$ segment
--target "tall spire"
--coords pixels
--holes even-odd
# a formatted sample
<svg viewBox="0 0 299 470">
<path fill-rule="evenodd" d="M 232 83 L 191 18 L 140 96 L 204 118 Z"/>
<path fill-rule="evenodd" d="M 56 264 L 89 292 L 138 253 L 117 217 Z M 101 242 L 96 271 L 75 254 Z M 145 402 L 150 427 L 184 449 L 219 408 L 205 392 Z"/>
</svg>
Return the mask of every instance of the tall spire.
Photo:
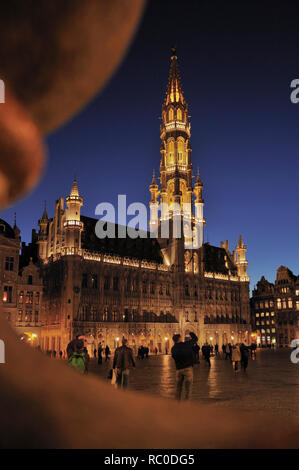
<svg viewBox="0 0 299 470">
<path fill-rule="evenodd" d="M 70 196 L 76 196 L 74 197 L 78 196 L 77 197 L 79 196 L 79 192 L 77 182 L 75 177 L 74 179 L 71 191 Z"/>
<path fill-rule="evenodd" d="M 44 209 L 42 217 L 42 220 L 48 220 L 48 217 L 46 207 L 46 199 L 44 202 Z"/>
<path fill-rule="evenodd" d="M 165 105 L 168 105 L 172 103 L 180 103 L 184 105 L 186 104 L 183 94 L 180 75 L 178 65 L 178 58 L 176 54 L 176 48 L 172 46 L 171 51 L 171 62 L 170 67 L 168 84 L 165 101 Z"/>
</svg>

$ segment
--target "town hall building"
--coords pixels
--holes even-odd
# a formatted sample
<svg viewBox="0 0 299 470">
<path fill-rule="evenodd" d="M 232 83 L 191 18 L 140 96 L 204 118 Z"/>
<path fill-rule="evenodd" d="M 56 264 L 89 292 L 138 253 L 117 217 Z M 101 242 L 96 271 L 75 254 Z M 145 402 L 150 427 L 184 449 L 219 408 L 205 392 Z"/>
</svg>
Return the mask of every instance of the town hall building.
<svg viewBox="0 0 299 470">
<path fill-rule="evenodd" d="M 156 348 L 162 353 L 170 351 L 173 334 L 190 329 L 198 335 L 200 346 L 205 342 L 219 345 L 241 341 L 250 341 L 249 278 L 247 274 L 246 248 L 240 235 L 236 249 L 231 253 L 227 240 L 218 247 L 204 242 L 194 246 L 186 243 L 186 236 L 175 238 L 173 231 L 175 212 L 184 206 L 190 207 L 188 217 L 192 231 L 205 225 L 204 212 L 203 185 L 198 172 L 194 186 L 190 139 L 191 135 L 188 106 L 183 94 L 176 53 L 172 49 L 168 87 L 163 105 L 160 132 L 161 141 L 160 176 L 159 186 L 154 175 L 150 187 L 150 231 L 158 234 L 157 238 L 151 237 L 149 231 L 146 238 L 120 238 L 116 236 L 123 227 L 115 226 L 116 238 L 98 238 L 96 234 L 97 219 L 84 216 L 82 209 L 84 201 L 75 179 L 68 197 L 56 200 L 54 216 L 49 218 L 46 209 L 38 223 L 40 229 L 34 238 L 32 245 L 43 282 L 41 313 L 40 345 L 43 350 L 65 351 L 68 342 L 78 334 L 86 336 L 89 353 L 101 343 L 115 349 L 124 335 L 135 350 L 142 344 L 148 346 L 151 352 Z M 170 229 L 169 237 L 162 239 L 160 229 L 163 222 L 168 221 Z"/>
</svg>

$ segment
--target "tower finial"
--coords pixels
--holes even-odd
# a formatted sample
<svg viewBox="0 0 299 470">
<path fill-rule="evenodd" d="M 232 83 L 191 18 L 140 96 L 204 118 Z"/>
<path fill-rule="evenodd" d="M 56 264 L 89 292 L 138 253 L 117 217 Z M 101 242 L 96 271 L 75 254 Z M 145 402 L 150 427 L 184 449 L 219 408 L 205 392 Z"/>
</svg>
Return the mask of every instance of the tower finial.
<svg viewBox="0 0 299 470">
<path fill-rule="evenodd" d="M 171 54 L 171 59 L 174 59 L 176 56 L 176 47 L 174 44 L 171 48 L 171 52 L 172 56 Z"/>
</svg>

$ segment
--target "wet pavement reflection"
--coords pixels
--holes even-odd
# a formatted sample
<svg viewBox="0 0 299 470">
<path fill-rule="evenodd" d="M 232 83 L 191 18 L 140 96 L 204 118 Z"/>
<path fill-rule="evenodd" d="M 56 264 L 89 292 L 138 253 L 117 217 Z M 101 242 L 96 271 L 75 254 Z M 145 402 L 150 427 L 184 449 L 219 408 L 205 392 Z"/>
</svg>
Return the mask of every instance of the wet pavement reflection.
<svg viewBox="0 0 299 470">
<path fill-rule="evenodd" d="M 200 356 L 200 364 L 194 366 L 194 379 L 192 400 L 202 403 L 210 403 L 253 411 L 265 411 L 285 416 L 295 415 L 299 416 L 299 364 L 293 364 L 290 360 L 290 350 L 282 349 L 276 351 L 270 350 L 258 350 L 255 360 L 250 359 L 247 371 L 234 372 L 230 361 L 222 359 L 222 353 L 215 357 L 211 357 L 211 369 Z M 160 396 L 171 399 L 174 397 L 175 385 L 175 369 L 174 362 L 169 354 L 159 356 L 151 356 L 147 359 L 141 360 L 136 360 L 136 369 L 133 369 L 130 376 L 129 389 L 136 391 Z M 96 359 L 91 359 L 89 371 L 106 381 L 112 361 L 98 365 Z"/>
</svg>

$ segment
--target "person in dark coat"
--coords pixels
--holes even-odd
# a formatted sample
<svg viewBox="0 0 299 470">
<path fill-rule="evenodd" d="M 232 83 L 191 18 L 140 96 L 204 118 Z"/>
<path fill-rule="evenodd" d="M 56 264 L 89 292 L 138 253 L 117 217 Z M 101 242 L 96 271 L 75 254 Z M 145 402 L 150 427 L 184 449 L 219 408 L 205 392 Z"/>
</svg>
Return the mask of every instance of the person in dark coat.
<svg viewBox="0 0 299 470">
<path fill-rule="evenodd" d="M 219 347 L 217 343 L 215 345 L 215 355 L 218 356 Z"/>
<path fill-rule="evenodd" d="M 99 343 L 98 350 L 98 364 L 101 365 L 102 363 L 102 356 L 103 348 L 101 343 Z"/>
<path fill-rule="evenodd" d="M 129 376 L 130 368 L 136 366 L 134 361 L 132 349 L 127 346 L 127 339 L 123 338 L 122 341 L 122 346 L 117 348 L 115 351 L 113 362 L 113 369 L 117 369 L 116 383 L 119 388 L 127 388 Z"/>
<path fill-rule="evenodd" d="M 183 388 L 185 388 L 185 398 L 187 401 L 190 397 L 192 384 L 193 384 L 193 375 L 194 353 L 193 347 L 197 342 L 198 339 L 196 335 L 188 330 L 186 331 L 186 335 L 184 343 L 180 334 L 177 334 L 173 336 L 174 345 L 171 350 L 171 353 L 176 365 L 176 399 L 181 400 L 182 396 Z"/>
<path fill-rule="evenodd" d="M 97 356 L 97 350 L 95 347 L 94 352 L 94 358 L 98 357 Z"/>
<path fill-rule="evenodd" d="M 249 349 L 243 342 L 240 346 L 241 358 L 241 366 L 243 369 L 245 373 L 248 366 L 249 354 Z"/>
<path fill-rule="evenodd" d="M 205 343 L 202 347 L 202 354 L 209 367 L 211 367 L 210 359 L 211 351 L 210 345 L 207 343 Z"/>
<path fill-rule="evenodd" d="M 110 350 L 108 345 L 106 345 L 105 350 L 105 361 L 106 363 L 109 359 L 110 354 Z"/>
</svg>

